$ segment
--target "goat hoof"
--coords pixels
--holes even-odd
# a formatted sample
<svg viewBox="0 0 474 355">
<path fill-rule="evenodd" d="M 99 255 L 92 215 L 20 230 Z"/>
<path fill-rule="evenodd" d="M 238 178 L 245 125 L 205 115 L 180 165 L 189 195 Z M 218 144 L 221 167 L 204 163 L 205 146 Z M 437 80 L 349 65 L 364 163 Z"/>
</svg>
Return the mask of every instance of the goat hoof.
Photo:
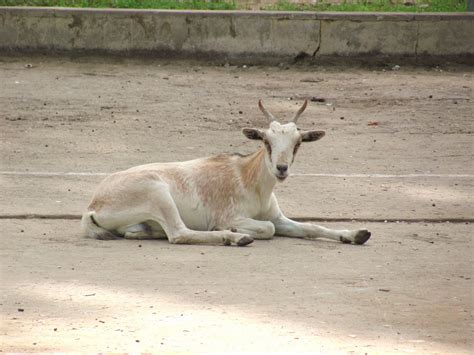
<svg viewBox="0 0 474 355">
<path fill-rule="evenodd" d="M 365 243 L 371 237 L 371 233 L 367 230 L 363 229 L 364 230 L 359 230 L 354 238 L 354 244 L 361 245 Z"/>
<path fill-rule="evenodd" d="M 346 244 L 350 244 L 351 242 L 351 240 L 342 236 L 340 236 L 339 239 L 342 243 Z"/>
<path fill-rule="evenodd" d="M 253 242 L 254 241 L 253 238 L 246 236 L 241 238 L 237 241 L 237 245 L 240 246 L 245 246 Z"/>
</svg>

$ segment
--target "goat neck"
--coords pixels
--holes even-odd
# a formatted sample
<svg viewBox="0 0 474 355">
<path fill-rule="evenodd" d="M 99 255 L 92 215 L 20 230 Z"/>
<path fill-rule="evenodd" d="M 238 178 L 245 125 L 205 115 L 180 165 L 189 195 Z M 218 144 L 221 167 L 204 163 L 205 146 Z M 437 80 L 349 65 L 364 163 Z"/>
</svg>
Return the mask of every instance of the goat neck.
<svg viewBox="0 0 474 355">
<path fill-rule="evenodd" d="M 268 169 L 265 162 L 265 156 L 266 152 L 264 147 L 262 147 L 254 153 L 242 159 L 241 170 L 241 176 L 244 187 L 248 189 L 253 189 L 265 193 L 263 192 L 271 193 L 276 182 L 276 178 L 271 173 Z"/>
</svg>

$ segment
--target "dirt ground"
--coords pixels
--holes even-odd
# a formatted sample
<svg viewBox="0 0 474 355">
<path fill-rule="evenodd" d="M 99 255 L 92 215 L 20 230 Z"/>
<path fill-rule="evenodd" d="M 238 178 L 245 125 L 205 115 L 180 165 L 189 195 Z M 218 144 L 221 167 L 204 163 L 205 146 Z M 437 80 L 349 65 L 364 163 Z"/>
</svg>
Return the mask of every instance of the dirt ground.
<svg viewBox="0 0 474 355">
<path fill-rule="evenodd" d="M 0 58 L 0 133 L 1 317 L 0 351 L 26 351 L 243 352 L 404 353 L 470 354 L 473 345 L 472 242 L 474 167 L 473 163 L 472 72 L 465 68 L 376 68 L 216 66 L 188 62 L 116 61 L 94 58 L 73 59 L 37 58 Z M 300 127 L 326 130 L 326 138 L 301 148 L 292 170 L 293 176 L 275 189 L 282 208 L 289 217 L 327 219 L 326 227 L 370 228 L 374 236 L 363 246 L 285 238 L 255 242 L 247 247 L 178 246 L 162 241 L 101 241 L 83 238 L 77 218 L 87 206 L 93 190 L 106 173 L 149 162 L 182 160 L 224 152 L 250 153 L 258 144 L 245 139 L 239 129 L 249 126 L 263 127 L 266 121 L 255 105 L 263 97 L 267 107 L 279 117 L 289 118 L 306 97 L 313 100 L 300 120 Z"/>
</svg>

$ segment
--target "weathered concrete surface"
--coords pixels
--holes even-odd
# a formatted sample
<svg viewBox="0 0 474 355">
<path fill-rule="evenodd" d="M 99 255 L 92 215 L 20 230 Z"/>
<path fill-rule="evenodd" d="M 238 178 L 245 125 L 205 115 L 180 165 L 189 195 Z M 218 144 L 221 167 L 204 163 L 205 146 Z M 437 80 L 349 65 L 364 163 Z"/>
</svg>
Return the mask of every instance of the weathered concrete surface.
<svg viewBox="0 0 474 355">
<path fill-rule="evenodd" d="M 75 60 L 36 58 L 0 58 L 0 214 L 78 214 L 86 207 L 101 176 L 58 176 L 50 173 L 110 172 L 149 162 L 182 160 L 224 152 L 252 152 L 259 144 L 247 140 L 238 132 L 245 126 L 262 127 L 266 121 L 255 105 L 260 96 L 276 117 L 289 118 L 305 98 L 325 98 L 323 103 L 312 102 L 299 122 L 303 129 L 321 129 L 328 132 L 322 141 L 301 147 L 292 170 L 297 174 L 325 173 L 328 177 L 293 176 L 275 191 L 284 210 L 290 216 L 330 218 L 406 219 L 427 218 L 439 219 L 472 218 L 473 165 L 472 72 L 447 68 L 418 70 L 402 67 L 397 71 L 315 67 L 216 67 L 187 62 L 175 63 L 90 59 Z M 467 354 L 472 350 L 472 223 L 323 223 L 331 227 L 369 228 L 374 236 L 362 247 L 327 242 L 284 239 L 257 242 L 246 248 L 174 246 L 164 241 L 129 241 L 105 242 L 83 238 L 77 221 L 1 219 L 1 351 L 193 351 L 252 351 L 394 353 L 401 352 Z M 376 178 L 369 174 L 393 174 L 393 178 Z"/>
<path fill-rule="evenodd" d="M 2 259 L 1 307 L 2 319 L 0 339 L 3 351 L 43 351 L 230 352 L 243 351 L 349 353 L 413 353 L 471 354 L 472 347 L 472 225 L 453 224 L 370 224 L 375 237 L 366 246 L 358 247 L 323 241 L 315 242 L 282 238 L 259 242 L 247 248 L 191 246 L 173 246 L 164 241 L 99 241 L 78 237 L 76 221 L 4 221 L 0 222 Z"/>
<path fill-rule="evenodd" d="M 463 72 L 415 71 L 403 68 L 399 71 L 310 71 L 306 69 L 284 70 L 273 68 L 201 67 L 191 64 L 180 66 L 138 62 L 74 63 L 62 60 L 16 60 L 4 61 L 1 66 L 0 114 L 2 170 L 23 173 L 109 173 L 148 162 L 183 160 L 225 152 L 249 153 L 258 148 L 258 143 L 248 141 L 239 131 L 246 126 L 262 126 L 266 122 L 256 106 L 257 98 L 263 97 L 268 107 L 278 115 L 289 117 L 304 97 L 324 97 L 325 103 L 311 102 L 300 123 L 303 128 L 326 129 L 327 136 L 320 142 L 303 146 L 292 169 L 298 174 L 329 174 L 329 176 L 294 176 L 276 188 L 284 211 L 293 217 L 402 219 L 421 218 L 472 218 L 471 194 L 474 180 L 463 175 L 473 175 L 472 154 L 474 124 L 472 120 L 472 74 Z M 85 209 L 94 189 L 103 176 L 14 175 L 0 175 L 6 193 L 0 195 L 1 214 L 79 214 Z M 395 175 L 387 178 L 360 177 L 356 174 Z M 397 175 L 422 174 L 416 177 L 397 178 Z M 29 63 L 34 66 L 30 69 L 23 67 Z M 303 200 L 293 196 L 307 196 Z"/>
<path fill-rule="evenodd" d="M 303 55 L 321 58 L 329 56 L 371 57 L 388 55 L 401 57 L 438 56 L 469 58 L 474 54 L 473 37 L 473 14 L 409 14 L 365 13 L 257 12 L 233 11 L 176 11 L 45 8 L 1 7 L 0 12 L 0 52 L 47 51 L 79 53 L 103 53 L 129 55 L 147 54 L 156 57 L 205 57 L 217 60 L 246 59 L 255 62 L 273 62 L 292 59 Z"/>
<path fill-rule="evenodd" d="M 365 21 L 343 20 L 341 21 L 322 21 L 321 40 L 321 45 L 318 53 L 321 55 L 338 55 L 345 56 L 374 54 L 397 55 L 416 54 L 416 47 L 418 39 L 417 30 L 418 22 L 414 21 Z M 428 53 L 436 53 L 436 50 L 432 50 Z"/>
<path fill-rule="evenodd" d="M 321 47 L 317 54 L 330 56 L 339 55 L 343 56 L 378 55 L 413 56 L 422 58 L 424 56 L 450 56 L 474 54 L 474 15 L 472 14 L 461 17 L 452 17 L 429 15 L 425 17 L 417 15 L 413 17 L 406 13 L 407 16 L 374 18 L 360 20 L 353 18 L 321 21 Z"/>
<path fill-rule="evenodd" d="M 422 55 L 436 53 L 440 55 L 449 55 L 466 53 L 466 49 L 470 47 L 470 53 L 473 53 L 474 49 L 474 20 L 467 20 L 455 21 L 429 21 L 419 23 L 419 36 L 417 50 L 417 55 Z"/>
<path fill-rule="evenodd" d="M 148 11 L 53 9 L 38 9 L 0 8 L 0 15 L 3 25 L 0 34 L 0 49 L 22 50 L 83 51 L 90 52 L 96 50 L 103 52 L 146 52 L 160 56 L 172 55 L 237 56 L 261 56 L 292 57 L 301 52 L 311 54 L 315 52 L 319 44 L 319 22 L 308 18 L 298 19 L 293 16 L 283 16 L 273 15 L 257 16 L 247 13 L 191 11 Z"/>
</svg>

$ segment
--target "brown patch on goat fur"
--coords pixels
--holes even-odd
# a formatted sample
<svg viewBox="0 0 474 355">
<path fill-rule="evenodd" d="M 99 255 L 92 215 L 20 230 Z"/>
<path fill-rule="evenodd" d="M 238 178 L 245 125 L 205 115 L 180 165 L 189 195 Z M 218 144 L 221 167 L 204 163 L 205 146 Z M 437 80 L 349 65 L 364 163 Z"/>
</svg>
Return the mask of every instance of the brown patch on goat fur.
<svg viewBox="0 0 474 355">
<path fill-rule="evenodd" d="M 242 182 L 245 188 L 248 188 L 252 186 L 256 185 L 257 182 L 260 176 L 260 168 L 263 160 L 265 156 L 265 148 L 260 148 L 257 152 L 246 158 L 244 163 L 241 168 L 241 172 Z"/>
<path fill-rule="evenodd" d="M 184 193 L 189 192 L 189 185 L 187 179 L 183 170 L 175 168 L 168 167 L 160 170 L 159 173 L 163 178 L 170 186 L 172 189 L 173 187 L 178 191 Z"/>
<path fill-rule="evenodd" d="M 226 155 L 219 155 L 205 160 L 197 167 L 195 184 L 197 192 L 204 204 L 212 211 L 216 226 L 218 227 L 228 219 L 235 212 L 232 207 L 237 196 L 238 178 L 234 167 L 231 162 L 232 156 Z"/>
</svg>

